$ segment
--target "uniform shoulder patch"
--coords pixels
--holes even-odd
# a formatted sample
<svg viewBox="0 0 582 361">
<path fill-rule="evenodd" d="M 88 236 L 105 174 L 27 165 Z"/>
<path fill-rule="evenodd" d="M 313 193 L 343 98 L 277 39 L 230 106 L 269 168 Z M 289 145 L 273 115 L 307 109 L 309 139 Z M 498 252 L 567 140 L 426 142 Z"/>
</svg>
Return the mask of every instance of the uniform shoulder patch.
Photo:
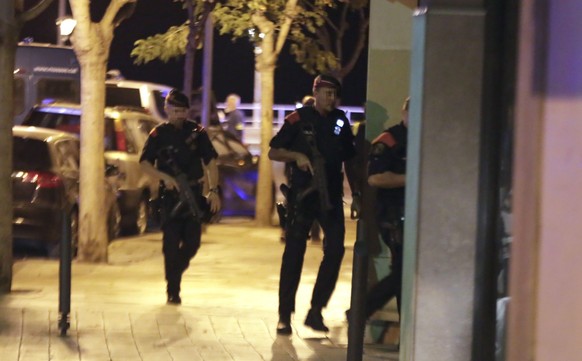
<svg viewBox="0 0 582 361">
<path fill-rule="evenodd" d="M 382 143 L 389 147 L 393 147 L 397 143 L 395 139 L 391 133 L 385 131 L 381 134 L 375 139 L 373 140 L 372 144 L 381 143 Z"/>
<path fill-rule="evenodd" d="M 296 111 L 294 111 L 294 112 L 285 117 L 285 121 L 291 124 L 295 124 L 296 122 L 300 120 L 300 116 L 298 112 Z"/>
</svg>

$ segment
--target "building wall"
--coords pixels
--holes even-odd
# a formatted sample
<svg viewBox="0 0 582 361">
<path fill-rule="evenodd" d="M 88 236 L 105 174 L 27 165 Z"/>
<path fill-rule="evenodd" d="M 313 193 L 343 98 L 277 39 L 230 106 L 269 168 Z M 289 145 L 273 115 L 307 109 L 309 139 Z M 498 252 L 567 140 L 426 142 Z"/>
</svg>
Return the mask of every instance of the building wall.
<svg viewBox="0 0 582 361">
<path fill-rule="evenodd" d="M 582 34 L 582 22 L 578 21 L 582 10 L 582 3 L 575 1 L 543 2 L 531 0 L 524 1 L 521 11 L 518 88 L 516 116 L 516 143 L 514 185 L 514 243 L 512 251 L 510 291 L 511 296 L 507 360 L 579 360 L 582 353 L 582 280 L 581 243 L 582 225 L 582 72 L 582 44 L 579 40 Z"/>
<path fill-rule="evenodd" d="M 369 54 L 366 113 L 367 121 L 367 138 L 372 139 L 389 125 L 395 124 L 400 121 L 400 110 L 403 99 L 408 95 L 410 76 L 410 55 L 412 31 L 412 9 L 401 3 L 394 3 L 384 0 L 371 0 L 370 23 Z"/>
</svg>

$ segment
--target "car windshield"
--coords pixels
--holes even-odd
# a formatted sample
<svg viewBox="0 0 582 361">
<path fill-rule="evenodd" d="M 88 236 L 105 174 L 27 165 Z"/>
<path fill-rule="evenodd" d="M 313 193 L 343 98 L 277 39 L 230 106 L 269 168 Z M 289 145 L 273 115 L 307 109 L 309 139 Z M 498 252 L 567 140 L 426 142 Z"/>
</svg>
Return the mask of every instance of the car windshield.
<svg viewBox="0 0 582 361">
<path fill-rule="evenodd" d="M 41 127 L 60 130 L 78 134 L 80 133 L 80 116 L 77 114 L 72 114 L 65 112 L 60 112 L 56 113 L 43 111 L 41 108 L 30 113 L 28 117 L 24 120 L 23 125 Z"/>
<path fill-rule="evenodd" d="M 47 144 L 41 140 L 17 137 L 13 137 L 13 169 L 19 171 L 48 171 L 51 167 L 51 161 Z"/>
<path fill-rule="evenodd" d="M 114 86 L 107 85 L 106 88 L 106 106 L 112 107 L 119 106 L 123 106 L 142 107 L 140 93 L 139 89 L 135 88 L 125 88 Z"/>
</svg>

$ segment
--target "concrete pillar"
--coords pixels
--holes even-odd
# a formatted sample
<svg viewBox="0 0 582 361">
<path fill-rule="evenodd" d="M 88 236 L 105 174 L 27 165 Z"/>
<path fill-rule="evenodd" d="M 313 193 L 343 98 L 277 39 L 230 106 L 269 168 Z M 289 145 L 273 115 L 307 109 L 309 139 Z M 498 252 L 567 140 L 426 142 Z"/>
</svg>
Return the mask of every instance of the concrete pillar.
<svg viewBox="0 0 582 361">
<path fill-rule="evenodd" d="M 485 32 L 485 14 L 479 1 L 450 1 L 423 1 L 413 20 L 413 32 L 409 145 L 408 149 L 404 269 L 401 360 L 428 361 L 440 360 L 453 361 L 470 361 L 473 335 L 474 288 L 477 230 L 480 142 Z"/>
</svg>

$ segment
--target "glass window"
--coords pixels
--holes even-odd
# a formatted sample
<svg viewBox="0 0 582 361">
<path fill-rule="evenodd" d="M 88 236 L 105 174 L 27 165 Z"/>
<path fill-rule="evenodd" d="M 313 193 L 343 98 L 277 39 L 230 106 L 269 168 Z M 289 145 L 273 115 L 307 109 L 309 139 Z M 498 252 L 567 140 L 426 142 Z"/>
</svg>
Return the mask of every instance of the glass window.
<svg viewBox="0 0 582 361">
<path fill-rule="evenodd" d="M 40 140 L 17 137 L 13 137 L 13 169 L 20 171 L 50 171 L 51 167 L 51 161 L 47 143 Z"/>
<path fill-rule="evenodd" d="M 136 154 L 138 149 L 141 150 L 141 148 L 139 145 L 139 141 L 136 135 L 138 135 L 136 130 L 137 126 L 135 118 L 125 118 L 120 120 L 123 128 L 124 129 L 123 134 L 126 140 L 129 154 L 130 153 Z"/>
<path fill-rule="evenodd" d="M 37 84 L 37 103 L 41 103 L 48 100 L 53 101 L 59 100 L 74 103 L 80 103 L 80 92 L 78 80 L 72 79 L 61 79 L 41 78 Z"/>
<path fill-rule="evenodd" d="M 107 117 L 104 123 L 105 128 L 104 131 L 104 150 L 106 151 L 125 150 L 126 146 L 125 143 L 125 139 L 122 133 L 121 137 L 115 132 L 114 119 Z"/>
<path fill-rule="evenodd" d="M 106 106 L 112 107 L 119 106 L 130 106 L 143 108 L 140 94 L 139 89 L 118 87 L 113 85 L 106 85 Z"/>
<path fill-rule="evenodd" d="M 63 113 L 57 113 L 47 112 L 40 110 L 35 110 L 23 121 L 23 125 L 41 127 L 59 130 L 74 133 L 78 135 L 80 134 L 80 115 Z"/>
</svg>

